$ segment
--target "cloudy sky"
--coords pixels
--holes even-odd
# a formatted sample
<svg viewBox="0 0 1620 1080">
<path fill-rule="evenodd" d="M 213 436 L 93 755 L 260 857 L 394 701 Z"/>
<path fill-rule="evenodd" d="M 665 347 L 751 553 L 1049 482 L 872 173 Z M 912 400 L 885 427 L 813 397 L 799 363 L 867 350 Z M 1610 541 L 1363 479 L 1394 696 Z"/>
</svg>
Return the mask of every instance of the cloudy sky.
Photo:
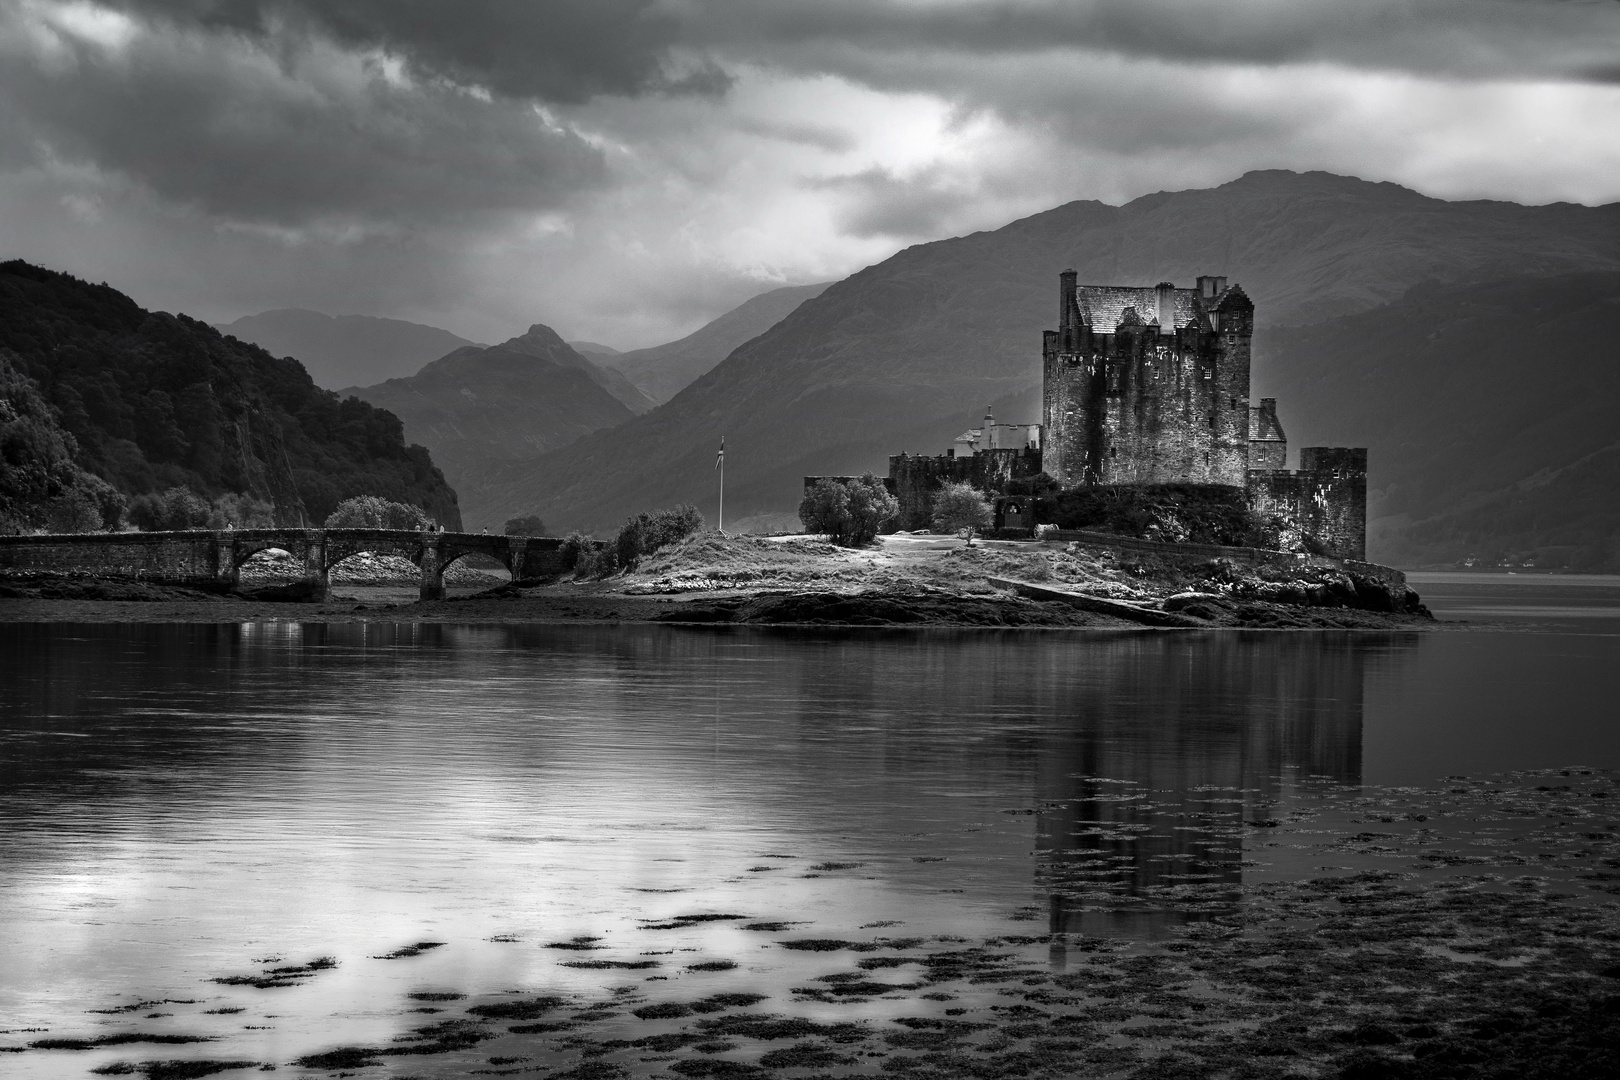
<svg viewBox="0 0 1620 1080">
<path fill-rule="evenodd" d="M 1076 198 L 1120 202 L 1158 190 L 1211 186 L 1255 168 L 1322 169 L 1402 183 L 1436 196 L 1595 203 L 1620 201 L 1620 2 L 1612 0 L 523 0 L 0 0 L 0 256 L 26 258 L 120 287 L 143 304 L 218 320 L 282 306 L 417 319 L 481 340 L 500 340 L 540 320 L 565 334 L 629 348 L 670 339 L 769 287 L 840 277 L 912 243 L 989 227 Z"/>
</svg>

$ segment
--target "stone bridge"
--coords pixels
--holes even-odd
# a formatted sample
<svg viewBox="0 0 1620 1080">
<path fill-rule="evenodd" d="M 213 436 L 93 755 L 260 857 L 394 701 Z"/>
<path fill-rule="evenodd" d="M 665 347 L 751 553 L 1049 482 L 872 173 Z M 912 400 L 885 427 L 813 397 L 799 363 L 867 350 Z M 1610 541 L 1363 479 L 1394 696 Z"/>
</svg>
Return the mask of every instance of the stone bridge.
<svg viewBox="0 0 1620 1080">
<path fill-rule="evenodd" d="M 19 536 L 0 536 L 0 574 L 48 572 L 126 578 L 226 591 L 238 587 L 240 567 L 256 553 L 274 548 L 284 550 L 303 563 L 303 580 L 310 585 L 311 600 L 325 600 L 329 593 L 329 572 L 336 564 L 353 555 L 367 553 L 404 556 L 420 568 L 420 599 L 444 599 L 444 572 L 454 561 L 474 553 L 489 555 L 506 566 L 515 582 L 553 577 L 566 569 L 560 551 L 562 540 L 553 538 L 382 529 L 246 529 Z"/>
</svg>

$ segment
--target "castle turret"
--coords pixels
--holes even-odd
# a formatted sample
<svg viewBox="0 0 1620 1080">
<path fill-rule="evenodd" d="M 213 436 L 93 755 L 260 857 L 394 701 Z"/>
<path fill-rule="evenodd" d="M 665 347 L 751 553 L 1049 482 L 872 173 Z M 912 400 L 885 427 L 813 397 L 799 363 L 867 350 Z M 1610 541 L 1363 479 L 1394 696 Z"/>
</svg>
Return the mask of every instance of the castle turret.
<svg viewBox="0 0 1620 1080">
<path fill-rule="evenodd" d="M 1249 460 L 1248 465 L 1249 469 L 1279 470 L 1287 468 L 1287 440 L 1276 411 L 1276 398 L 1262 398 L 1259 405 L 1250 408 L 1249 435 Z"/>
<path fill-rule="evenodd" d="M 1155 289 L 1155 308 L 1161 334 L 1173 334 L 1176 326 L 1175 310 L 1176 306 L 1176 287 L 1171 282 L 1160 282 Z"/>
</svg>

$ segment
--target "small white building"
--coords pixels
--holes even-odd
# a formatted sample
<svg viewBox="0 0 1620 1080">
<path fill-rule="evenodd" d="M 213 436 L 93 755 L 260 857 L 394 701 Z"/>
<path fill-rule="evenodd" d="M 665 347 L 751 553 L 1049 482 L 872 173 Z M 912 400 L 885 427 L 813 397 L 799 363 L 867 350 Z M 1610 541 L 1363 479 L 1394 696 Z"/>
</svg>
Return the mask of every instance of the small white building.
<svg viewBox="0 0 1620 1080">
<path fill-rule="evenodd" d="M 1038 423 L 1024 424 L 998 424 L 987 410 L 982 427 L 970 429 L 955 439 L 947 454 L 952 456 L 969 457 L 982 450 L 1008 449 L 1019 450 L 1040 450 L 1042 426 Z"/>
</svg>

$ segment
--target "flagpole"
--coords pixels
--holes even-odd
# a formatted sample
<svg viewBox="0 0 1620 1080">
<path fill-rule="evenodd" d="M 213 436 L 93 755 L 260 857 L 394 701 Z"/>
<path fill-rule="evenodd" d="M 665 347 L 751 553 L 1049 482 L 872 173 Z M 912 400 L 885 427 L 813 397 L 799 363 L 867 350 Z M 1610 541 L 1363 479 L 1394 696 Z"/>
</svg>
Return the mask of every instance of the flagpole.
<svg viewBox="0 0 1620 1080">
<path fill-rule="evenodd" d="M 723 536 L 724 504 L 724 436 L 722 436 L 720 447 L 716 463 L 719 473 L 719 503 L 718 530 Z"/>
</svg>

